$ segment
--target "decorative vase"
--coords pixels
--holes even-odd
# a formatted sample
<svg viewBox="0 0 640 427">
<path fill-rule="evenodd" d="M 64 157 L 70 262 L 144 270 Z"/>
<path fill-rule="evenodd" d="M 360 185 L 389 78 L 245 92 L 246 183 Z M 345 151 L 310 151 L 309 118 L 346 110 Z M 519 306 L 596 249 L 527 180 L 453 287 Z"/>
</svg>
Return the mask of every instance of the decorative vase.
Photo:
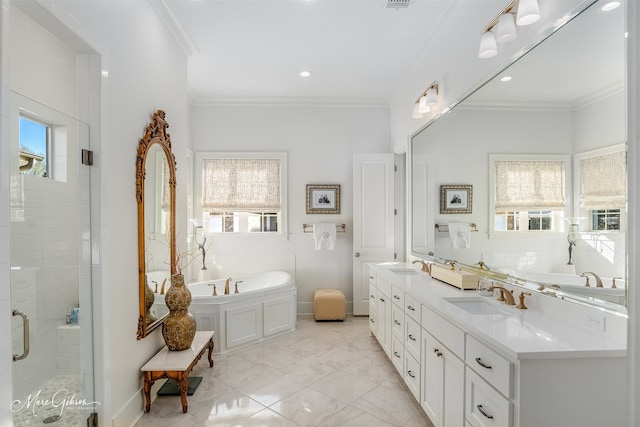
<svg viewBox="0 0 640 427">
<path fill-rule="evenodd" d="M 171 286 L 165 295 L 165 302 L 169 310 L 169 314 L 165 317 L 162 328 L 162 332 L 164 340 L 169 350 L 174 351 L 179 351 L 189 349 L 196 334 L 196 322 L 193 316 L 187 311 L 192 299 L 190 290 L 185 286 L 183 274 L 175 274 L 171 276 Z"/>
<path fill-rule="evenodd" d="M 145 274 L 145 317 L 147 325 L 155 321 L 156 317 L 152 314 L 150 310 L 153 305 L 155 301 L 155 295 L 152 289 L 149 285 Z"/>
</svg>

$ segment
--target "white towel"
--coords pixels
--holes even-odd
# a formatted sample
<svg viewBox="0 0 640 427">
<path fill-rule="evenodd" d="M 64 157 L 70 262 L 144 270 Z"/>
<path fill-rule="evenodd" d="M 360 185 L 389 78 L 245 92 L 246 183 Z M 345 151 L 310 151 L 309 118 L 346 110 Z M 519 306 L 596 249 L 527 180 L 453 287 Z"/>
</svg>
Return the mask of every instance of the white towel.
<svg viewBox="0 0 640 427">
<path fill-rule="evenodd" d="M 459 248 L 470 248 L 471 237 L 470 234 L 470 226 L 466 223 L 449 223 L 448 225 L 449 235 L 451 240 L 452 248 L 456 249 Z"/>
<path fill-rule="evenodd" d="M 327 250 L 335 250 L 336 229 L 336 225 L 332 223 L 318 223 L 314 225 L 314 229 L 315 249 L 318 250 L 326 249 Z"/>
</svg>

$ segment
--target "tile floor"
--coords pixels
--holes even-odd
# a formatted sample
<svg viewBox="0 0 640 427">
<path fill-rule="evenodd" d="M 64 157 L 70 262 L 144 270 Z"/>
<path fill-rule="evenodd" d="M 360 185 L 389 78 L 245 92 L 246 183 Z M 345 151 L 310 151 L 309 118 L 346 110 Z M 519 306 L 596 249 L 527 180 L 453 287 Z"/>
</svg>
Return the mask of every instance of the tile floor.
<svg viewBox="0 0 640 427">
<path fill-rule="evenodd" d="M 415 427 L 434 427 L 428 419 L 375 339 L 369 336 L 368 317 L 349 317 L 343 322 L 315 322 L 312 317 L 303 316 L 298 318 L 295 331 L 253 346 L 214 357 L 215 366 L 211 369 L 203 358 L 192 371 L 191 376 L 202 376 L 203 380 L 194 395 L 188 397 L 189 411 L 183 415 L 179 396 L 160 396 L 152 403 L 150 412 L 143 415 L 135 427 L 214 427 L 254 426 L 267 427 L 277 426 L 284 427 L 309 426 L 334 427 L 385 427 L 392 426 Z"/>
</svg>

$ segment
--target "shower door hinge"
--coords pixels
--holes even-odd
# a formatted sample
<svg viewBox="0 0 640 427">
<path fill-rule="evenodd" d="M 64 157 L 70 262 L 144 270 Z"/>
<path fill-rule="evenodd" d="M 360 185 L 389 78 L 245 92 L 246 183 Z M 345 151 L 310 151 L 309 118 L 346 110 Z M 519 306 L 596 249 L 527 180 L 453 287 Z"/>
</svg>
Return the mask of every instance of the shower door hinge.
<svg viewBox="0 0 640 427">
<path fill-rule="evenodd" d="M 394 215 L 397 215 L 397 209 L 394 209 Z"/>
<path fill-rule="evenodd" d="M 87 427 L 99 427 L 98 424 L 98 415 L 97 413 L 93 413 L 88 417 L 87 422 Z"/>
<path fill-rule="evenodd" d="M 89 166 L 93 166 L 93 151 L 85 149 L 81 149 L 82 156 L 81 154 L 82 160 L 82 164 Z"/>
<path fill-rule="evenodd" d="M 394 165 L 394 172 L 397 172 L 397 165 Z"/>
</svg>

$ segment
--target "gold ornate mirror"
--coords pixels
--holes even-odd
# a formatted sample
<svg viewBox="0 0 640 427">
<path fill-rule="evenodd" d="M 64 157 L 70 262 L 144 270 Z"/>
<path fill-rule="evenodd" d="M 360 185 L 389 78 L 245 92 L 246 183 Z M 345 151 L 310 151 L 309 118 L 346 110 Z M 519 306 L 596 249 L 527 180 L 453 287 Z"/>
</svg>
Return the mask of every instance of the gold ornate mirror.
<svg viewBox="0 0 640 427">
<path fill-rule="evenodd" d="M 167 132 L 168 124 L 163 110 L 157 110 L 139 143 L 137 156 L 136 185 L 136 194 L 138 206 L 139 295 L 140 312 L 137 331 L 137 339 L 143 338 L 156 328 L 161 325 L 167 312 L 164 302 L 164 290 L 170 281 L 170 276 L 176 272 L 175 217 L 175 199 L 176 177 L 175 157 L 172 152 L 170 136 Z"/>
</svg>

